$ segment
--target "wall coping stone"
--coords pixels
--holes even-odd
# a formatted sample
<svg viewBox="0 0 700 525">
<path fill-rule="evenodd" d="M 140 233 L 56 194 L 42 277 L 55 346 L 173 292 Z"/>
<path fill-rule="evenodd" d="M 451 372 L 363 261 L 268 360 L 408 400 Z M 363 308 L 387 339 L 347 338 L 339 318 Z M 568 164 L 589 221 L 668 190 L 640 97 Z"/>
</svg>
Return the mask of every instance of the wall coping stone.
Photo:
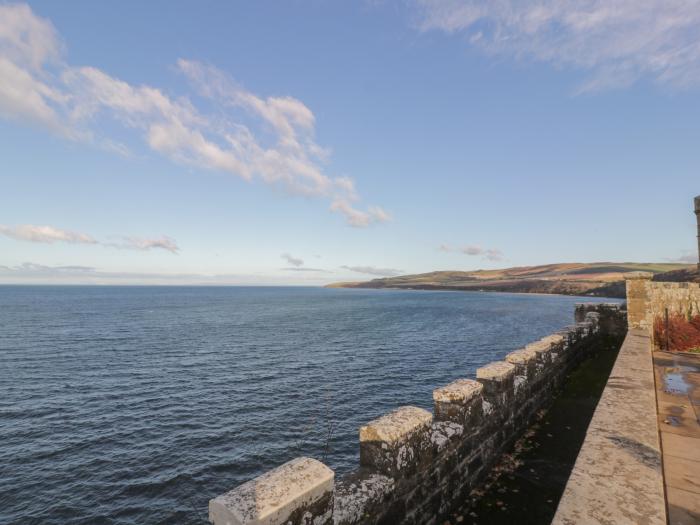
<svg viewBox="0 0 700 525">
<path fill-rule="evenodd" d="M 501 381 L 508 378 L 510 376 L 514 375 L 515 371 L 515 366 L 509 362 L 501 361 L 496 361 L 477 369 L 476 375 L 477 379 L 496 381 Z"/>
<path fill-rule="evenodd" d="M 425 427 L 429 427 L 432 422 L 432 414 L 428 411 L 424 409 L 412 406 L 402 406 L 360 427 L 360 442 L 375 441 L 390 443 L 398 442 L 410 434 Z"/>
<path fill-rule="evenodd" d="M 647 331 L 638 329 L 630 329 L 622 346 L 589 426 L 583 443 L 561 499 L 552 525 L 586 524 L 590 525 L 629 524 L 666 525 L 666 517 L 656 407 L 655 388 L 651 355 L 651 344 Z"/>
<path fill-rule="evenodd" d="M 334 471 L 319 461 L 306 457 L 300 457 L 286 463 L 209 501 L 209 520 L 216 524 L 239 525 L 275 525 L 284 520 L 296 510 L 319 500 L 325 495 L 334 491 Z"/>
<path fill-rule="evenodd" d="M 469 379 L 457 379 L 457 380 L 443 387 L 433 390 L 433 399 L 435 402 L 454 403 L 465 403 L 479 395 L 483 389 L 483 385 L 477 381 Z"/>
</svg>

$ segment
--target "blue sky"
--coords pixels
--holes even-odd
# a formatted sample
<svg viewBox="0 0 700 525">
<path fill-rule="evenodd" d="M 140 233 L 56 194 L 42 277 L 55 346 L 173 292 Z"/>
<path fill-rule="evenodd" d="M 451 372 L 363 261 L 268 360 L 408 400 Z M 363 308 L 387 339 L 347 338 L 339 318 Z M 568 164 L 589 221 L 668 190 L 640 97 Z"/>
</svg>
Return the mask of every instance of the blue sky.
<svg viewBox="0 0 700 525">
<path fill-rule="evenodd" d="M 560 262 L 693 260 L 695 241 L 692 197 L 700 192 L 700 101 L 700 1 L 594 1 L 501 2 L 444 0 L 351 2 L 317 1 L 260 2 L 140 2 L 0 3 L 0 282 L 311 284 L 444 269 L 475 269 Z"/>
</svg>

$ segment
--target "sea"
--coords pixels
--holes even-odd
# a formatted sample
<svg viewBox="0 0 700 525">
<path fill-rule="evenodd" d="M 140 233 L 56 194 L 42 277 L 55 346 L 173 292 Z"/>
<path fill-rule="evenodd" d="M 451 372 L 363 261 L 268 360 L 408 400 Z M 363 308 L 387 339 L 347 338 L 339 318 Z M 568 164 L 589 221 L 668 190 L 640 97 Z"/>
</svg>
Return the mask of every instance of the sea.
<svg viewBox="0 0 700 525">
<path fill-rule="evenodd" d="M 341 476 L 359 465 L 358 427 L 398 406 L 410 405 L 431 409 L 432 390 L 456 379 L 474 377 L 477 368 L 573 322 L 574 303 L 596 299 L 548 295 L 466 292 L 340 289 L 313 287 L 190 287 L 0 286 L 0 524 L 42 524 L 206 524 L 208 500 L 293 458 L 304 455 L 322 460 Z"/>
</svg>

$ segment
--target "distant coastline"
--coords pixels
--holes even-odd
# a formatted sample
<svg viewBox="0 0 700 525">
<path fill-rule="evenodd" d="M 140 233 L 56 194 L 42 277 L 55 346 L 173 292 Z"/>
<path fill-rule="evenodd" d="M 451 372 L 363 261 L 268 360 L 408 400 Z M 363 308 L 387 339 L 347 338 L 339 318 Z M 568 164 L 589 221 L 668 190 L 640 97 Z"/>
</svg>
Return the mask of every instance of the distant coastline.
<svg viewBox="0 0 700 525">
<path fill-rule="evenodd" d="M 672 263 L 602 263 L 566 263 L 492 270 L 481 270 L 469 272 L 459 271 L 439 271 L 427 273 L 374 279 L 368 281 L 331 283 L 325 287 L 334 288 L 390 289 L 418 290 L 469 291 L 497 292 L 621 298 L 625 297 L 624 273 L 635 271 L 647 271 L 653 273 L 658 281 L 670 278 L 677 280 L 693 280 L 698 278 L 692 266 Z"/>
</svg>

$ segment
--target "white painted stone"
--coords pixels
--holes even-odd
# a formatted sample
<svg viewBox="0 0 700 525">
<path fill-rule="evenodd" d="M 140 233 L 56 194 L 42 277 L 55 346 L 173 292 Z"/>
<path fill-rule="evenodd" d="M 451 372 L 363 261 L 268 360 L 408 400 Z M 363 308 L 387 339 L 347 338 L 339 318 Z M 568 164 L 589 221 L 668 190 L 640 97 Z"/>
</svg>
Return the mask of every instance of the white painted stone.
<svg viewBox="0 0 700 525">
<path fill-rule="evenodd" d="M 209 521 L 216 525 L 278 525 L 284 523 L 291 513 L 298 509 L 316 502 L 326 494 L 334 490 L 334 472 L 324 464 L 311 458 L 301 457 L 284 464 L 228 492 L 209 501 Z"/>
<path fill-rule="evenodd" d="M 383 416 L 370 422 L 360 428 L 360 441 L 378 441 L 390 443 L 394 443 L 399 441 L 408 435 L 423 428 L 428 427 L 432 421 L 432 414 L 426 410 L 417 407 L 409 406 L 405 406 L 394 410 Z"/>
<path fill-rule="evenodd" d="M 515 373 L 515 366 L 509 362 L 501 361 L 496 362 L 493 362 L 483 367 L 477 369 L 477 379 L 500 381 L 507 379 L 507 378 Z"/>
<path fill-rule="evenodd" d="M 459 379 L 443 387 L 437 389 L 433 391 L 433 400 L 436 402 L 464 404 L 480 394 L 483 389 L 483 385 L 477 381 L 466 379 Z"/>
</svg>

